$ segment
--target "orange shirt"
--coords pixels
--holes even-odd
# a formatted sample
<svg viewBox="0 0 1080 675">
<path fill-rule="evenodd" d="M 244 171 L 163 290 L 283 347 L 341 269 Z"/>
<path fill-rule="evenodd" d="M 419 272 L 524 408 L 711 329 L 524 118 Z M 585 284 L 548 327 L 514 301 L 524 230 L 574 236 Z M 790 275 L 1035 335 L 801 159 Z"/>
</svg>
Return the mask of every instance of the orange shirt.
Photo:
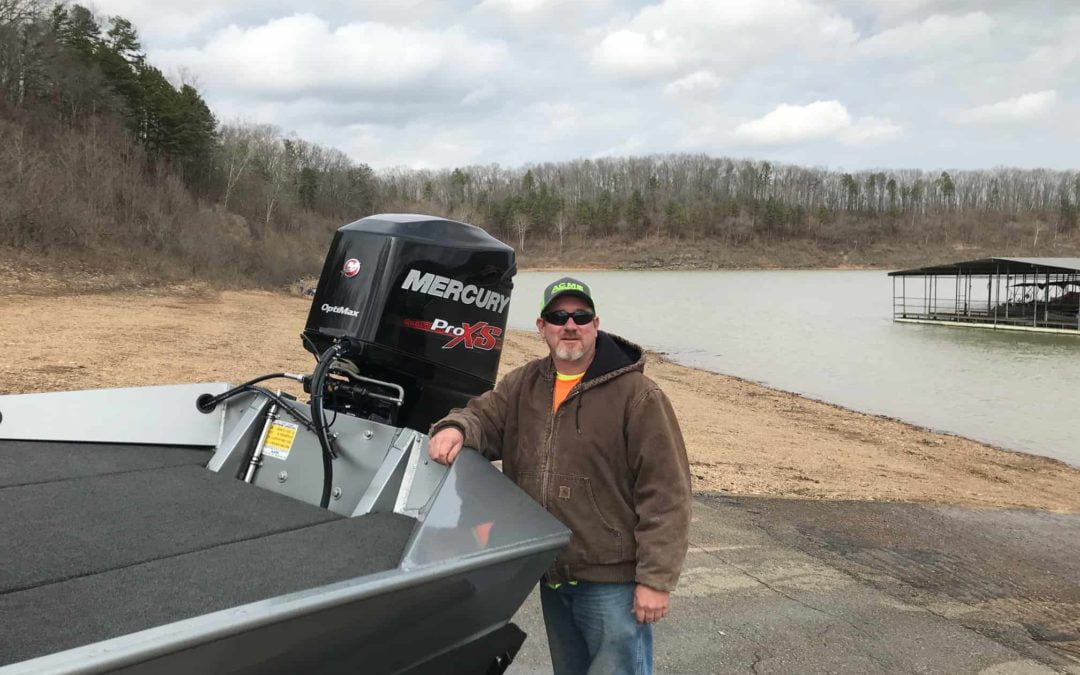
<svg viewBox="0 0 1080 675">
<path fill-rule="evenodd" d="M 553 411 L 556 411 L 571 390 L 583 377 L 584 373 L 580 373 L 575 375 L 566 375 L 557 372 L 553 398 Z"/>
</svg>

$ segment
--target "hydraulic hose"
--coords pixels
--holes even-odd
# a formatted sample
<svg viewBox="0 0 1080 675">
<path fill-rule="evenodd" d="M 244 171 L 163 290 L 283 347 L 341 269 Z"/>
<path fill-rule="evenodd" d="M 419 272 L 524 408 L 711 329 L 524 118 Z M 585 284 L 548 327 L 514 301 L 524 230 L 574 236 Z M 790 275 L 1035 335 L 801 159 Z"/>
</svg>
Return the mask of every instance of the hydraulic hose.
<svg viewBox="0 0 1080 675">
<path fill-rule="evenodd" d="M 284 372 L 280 372 L 261 376 L 248 381 L 224 392 L 218 395 L 204 394 L 198 397 L 196 404 L 197 408 L 202 412 L 207 414 L 213 411 L 218 404 L 244 391 L 254 390 L 253 385 L 270 379 L 281 378 L 291 379 L 299 382 L 303 381 L 304 376 L 302 375 Z"/>
<path fill-rule="evenodd" d="M 250 391 L 263 396 L 276 403 L 279 407 L 282 410 L 302 424 L 305 428 L 314 433 L 316 427 L 310 419 L 291 406 L 287 404 L 283 398 L 272 392 L 261 387 L 251 386 L 244 389 L 241 391 Z"/>
<path fill-rule="evenodd" d="M 332 460 L 337 457 L 331 445 L 324 414 L 324 396 L 327 376 L 333 364 L 349 346 L 344 342 L 336 342 L 321 355 L 312 376 L 311 385 L 311 415 L 317 437 L 321 446 L 324 478 L 320 504 L 320 508 L 328 508 L 331 494 L 333 479 Z"/>
<path fill-rule="evenodd" d="M 317 432 L 315 426 L 311 420 L 297 410 L 285 403 L 280 396 L 262 387 L 254 386 L 254 383 L 278 377 L 284 377 L 302 382 L 305 376 L 286 373 L 280 373 L 259 377 L 216 396 L 208 393 L 201 394 L 196 401 L 196 408 L 207 415 L 214 410 L 218 404 L 241 393 L 250 392 L 263 396 L 278 404 L 284 411 L 313 433 Z"/>
</svg>

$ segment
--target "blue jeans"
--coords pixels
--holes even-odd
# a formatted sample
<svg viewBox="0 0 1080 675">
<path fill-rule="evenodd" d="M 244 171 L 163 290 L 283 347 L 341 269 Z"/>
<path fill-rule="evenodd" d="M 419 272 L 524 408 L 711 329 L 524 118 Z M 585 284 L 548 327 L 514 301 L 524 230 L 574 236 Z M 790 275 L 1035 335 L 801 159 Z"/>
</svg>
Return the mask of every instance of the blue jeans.
<svg viewBox="0 0 1080 675">
<path fill-rule="evenodd" d="M 541 582 L 541 600 L 553 667 L 554 675 L 650 675 L 652 671 L 652 625 L 638 623 L 633 613 L 634 583 L 597 583 L 580 581 L 576 586 L 566 583 L 553 590 Z"/>
</svg>

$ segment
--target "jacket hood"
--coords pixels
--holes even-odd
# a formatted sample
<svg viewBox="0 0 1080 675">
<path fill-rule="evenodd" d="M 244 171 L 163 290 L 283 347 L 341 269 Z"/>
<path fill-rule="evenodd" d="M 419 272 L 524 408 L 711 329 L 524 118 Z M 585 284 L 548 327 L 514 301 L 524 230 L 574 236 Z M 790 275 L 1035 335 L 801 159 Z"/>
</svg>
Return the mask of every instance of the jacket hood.
<svg viewBox="0 0 1080 675">
<path fill-rule="evenodd" d="M 611 379 L 627 372 L 644 371 L 645 359 L 643 348 L 619 336 L 598 330 L 595 356 L 585 373 L 580 387 L 587 388 Z M 549 356 L 547 370 L 550 377 L 554 377 L 554 364 Z"/>
</svg>

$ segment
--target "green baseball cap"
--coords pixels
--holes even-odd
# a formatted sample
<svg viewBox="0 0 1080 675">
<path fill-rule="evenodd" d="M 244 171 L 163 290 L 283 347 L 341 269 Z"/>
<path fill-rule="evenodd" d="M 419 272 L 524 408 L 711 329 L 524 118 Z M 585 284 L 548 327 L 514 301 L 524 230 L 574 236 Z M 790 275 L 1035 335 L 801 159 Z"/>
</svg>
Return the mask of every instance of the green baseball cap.
<svg viewBox="0 0 1080 675">
<path fill-rule="evenodd" d="M 590 307 L 595 311 L 595 306 L 591 295 L 591 291 L 588 285 L 576 279 L 569 277 L 564 277 L 551 283 L 544 289 L 541 307 L 541 313 L 558 297 L 564 295 L 574 295 L 580 297 L 587 302 Z"/>
</svg>

